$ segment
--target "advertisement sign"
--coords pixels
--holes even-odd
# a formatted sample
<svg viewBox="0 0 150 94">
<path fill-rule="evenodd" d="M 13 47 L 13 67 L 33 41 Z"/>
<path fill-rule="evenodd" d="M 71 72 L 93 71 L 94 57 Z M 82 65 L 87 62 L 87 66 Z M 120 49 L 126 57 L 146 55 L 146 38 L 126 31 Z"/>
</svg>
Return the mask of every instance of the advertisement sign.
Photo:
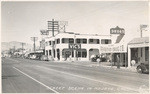
<svg viewBox="0 0 150 94">
<path fill-rule="evenodd" d="M 115 28 L 111 28 L 110 30 L 110 34 L 125 34 L 125 30 L 123 28 L 119 28 L 118 26 Z"/>
<path fill-rule="evenodd" d="M 123 53 L 127 52 L 127 45 L 121 44 L 115 44 L 111 45 L 101 45 L 100 48 L 100 53 Z"/>
<path fill-rule="evenodd" d="M 81 49 L 81 44 L 69 44 L 69 49 L 75 49 L 73 50 Z"/>
<path fill-rule="evenodd" d="M 43 35 L 49 35 L 49 31 L 47 30 L 40 30 L 42 36 Z"/>
</svg>

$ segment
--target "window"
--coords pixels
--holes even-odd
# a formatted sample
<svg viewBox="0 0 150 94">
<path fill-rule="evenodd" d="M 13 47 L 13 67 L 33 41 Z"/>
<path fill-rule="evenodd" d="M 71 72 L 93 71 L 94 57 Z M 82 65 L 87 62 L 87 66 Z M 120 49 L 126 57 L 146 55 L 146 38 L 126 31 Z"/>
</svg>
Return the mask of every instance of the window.
<svg viewBox="0 0 150 94">
<path fill-rule="evenodd" d="M 82 52 L 82 57 L 86 58 L 87 54 L 87 52 L 85 51 Z"/>
<path fill-rule="evenodd" d="M 48 57 L 48 50 L 46 50 L 46 54 Z"/>
<path fill-rule="evenodd" d="M 99 39 L 89 39 L 89 43 L 92 44 L 99 44 Z"/>
<path fill-rule="evenodd" d="M 86 44 L 87 43 L 87 39 L 83 39 L 83 44 Z"/>
<path fill-rule="evenodd" d="M 89 39 L 90 44 L 92 41 L 93 43 L 93 39 Z"/>
<path fill-rule="evenodd" d="M 97 39 L 97 44 L 99 44 L 99 39 Z"/>
<path fill-rule="evenodd" d="M 111 40 L 109 39 L 102 39 L 101 42 L 101 44 L 111 44 Z"/>
<path fill-rule="evenodd" d="M 69 38 L 69 43 L 74 43 L 74 39 L 73 38 Z"/>
<path fill-rule="evenodd" d="M 108 44 L 108 40 L 105 40 L 105 44 Z"/>
<path fill-rule="evenodd" d="M 57 39 L 57 44 L 61 43 L 60 42 L 60 39 Z"/>
<path fill-rule="evenodd" d="M 49 45 L 51 45 L 51 41 L 49 41 Z"/>
<path fill-rule="evenodd" d="M 55 41 L 53 41 L 53 45 L 55 45 Z"/>
<path fill-rule="evenodd" d="M 74 39 L 72 38 L 63 38 L 62 41 L 62 43 L 74 43 Z"/>
<path fill-rule="evenodd" d="M 81 57 L 86 58 L 87 57 L 87 53 L 86 49 L 80 49 L 76 55 L 77 57 Z"/>
<path fill-rule="evenodd" d="M 80 39 L 76 39 L 76 43 L 81 43 L 81 40 Z"/>
<path fill-rule="evenodd" d="M 62 39 L 62 43 L 65 43 L 65 39 L 63 37 Z"/>
<path fill-rule="evenodd" d="M 81 52 L 78 52 L 76 57 L 81 57 Z"/>
<path fill-rule="evenodd" d="M 51 50 L 49 50 L 49 55 L 51 55 Z"/>
</svg>

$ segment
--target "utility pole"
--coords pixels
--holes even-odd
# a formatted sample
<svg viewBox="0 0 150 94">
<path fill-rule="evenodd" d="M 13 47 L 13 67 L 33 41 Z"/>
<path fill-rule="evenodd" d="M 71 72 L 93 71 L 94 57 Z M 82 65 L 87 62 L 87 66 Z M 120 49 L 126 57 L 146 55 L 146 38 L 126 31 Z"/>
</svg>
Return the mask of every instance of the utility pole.
<svg viewBox="0 0 150 94">
<path fill-rule="evenodd" d="M 147 29 L 148 25 L 146 25 L 142 24 L 141 26 L 140 24 L 140 29 L 141 35 L 140 33 L 142 39 L 143 36 L 142 33 L 144 32 L 142 32 L 144 28 L 144 31 L 146 27 Z"/>
<path fill-rule="evenodd" d="M 38 37 L 31 37 L 31 39 L 34 43 L 33 42 L 34 51 L 35 53 L 36 46 L 35 45 L 35 41 L 39 40 L 38 39 Z"/>
<path fill-rule="evenodd" d="M 48 21 L 48 31 L 51 31 L 52 33 L 52 37 L 54 37 L 54 33 L 55 31 L 59 32 L 59 26 L 58 21 L 54 21 L 54 19 L 51 20 L 53 21 Z M 54 44 L 55 40 L 53 41 L 54 40 L 51 41 L 52 47 L 52 55 L 51 53 L 53 60 L 54 58 Z"/>
<path fill-rule="evenodd" d="M 140 33 L 142 39 L 142 29 L 139 31 L 141 31 L 141 35 Z"/>
<path fill-rule="evenodd" d="M 25 43 L 21 43 L 22 47 L 22 53 L 23 55 L 23 51 L 24 47 L 23 48 L 24 44 Z"/>
<path fill-rule="evenodd" d="M 66 28 L 65 26 L 69 23 L 66 21 L 55 21 L 53 18 L 52 21 L 47 21 L 48 23 L 48 32 L 51 31 L 52 32 L 52 36 L 53 38 L 55 36 L 54 32 L 58 32 L 58 33 L 62 31 L 65 32 L 66 31 L 65 27 Z M 51 41 L 52 47 L 52 55 L 51 53 L 52 57 L 53 59 L 54 57 L 54 47 L 55 43 L 54 45 L 55 40 L 53 40 Z"/>
</svg>

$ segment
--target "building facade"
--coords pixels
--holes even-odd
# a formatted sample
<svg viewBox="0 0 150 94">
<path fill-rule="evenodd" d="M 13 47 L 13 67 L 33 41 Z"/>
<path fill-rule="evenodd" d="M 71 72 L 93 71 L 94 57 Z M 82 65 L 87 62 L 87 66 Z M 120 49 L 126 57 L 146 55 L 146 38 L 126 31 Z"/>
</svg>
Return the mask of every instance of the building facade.
<svg viewBox="0 0 150 94">
<path fill-rule="evenodd" d="M 130 61 L 134 60 L 135 62 L 135 64 L 133 65 L 139 65 L 141 63 L 148 63 L 149 65 L 149 37 L 143 37 L 141 38 L 135 38 L 128 43 L 128 67 L 129 67 L 133 66 L 132 62 Z"/>
<path fill-rule="evenodd" d="M 54 58 L 54 60 L 72 60 L 78 60 L 89 61 L 92 54 L 93 55 L 99 55 L 100 53 L 100 47 L 101 43 L 103 45 L 111 44 L 111 39 L 110 35 L 92 35 L 84 34 L 80 34 L 69 32 L 62 32 L 64 33 L 59 33 L 54 36 L 55 37 L 50 37 L 45 39 L 45 55 L 49 56 L 53 56 Z M 52 51 L 53 49 L 53 53 Z"/>
</svg>

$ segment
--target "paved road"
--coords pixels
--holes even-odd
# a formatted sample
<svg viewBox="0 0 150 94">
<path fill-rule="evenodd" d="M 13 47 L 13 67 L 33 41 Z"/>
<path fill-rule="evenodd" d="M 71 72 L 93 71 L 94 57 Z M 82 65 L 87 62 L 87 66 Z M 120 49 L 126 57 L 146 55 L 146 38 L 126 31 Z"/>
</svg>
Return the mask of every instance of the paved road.
<svg viewBox="0 0 150 94">
<path fill-rule="evenodd" d="M 68 62 L 69 63 L 63 62 L 53 62 L 24 59 L 16 58 L 5 58 L 3 59 L 2 68 L 2 92 L 5 93 L 117 93 L 121 93 L 144 92 L 148 92 L 149 81 L 148 79 L 149 75 L 147 74 L 140 74 L 123 70 L 116 70 L 108 68 L 100 67 L 92 67 L 84 66 L 83 64 Z"/>
</svg>

